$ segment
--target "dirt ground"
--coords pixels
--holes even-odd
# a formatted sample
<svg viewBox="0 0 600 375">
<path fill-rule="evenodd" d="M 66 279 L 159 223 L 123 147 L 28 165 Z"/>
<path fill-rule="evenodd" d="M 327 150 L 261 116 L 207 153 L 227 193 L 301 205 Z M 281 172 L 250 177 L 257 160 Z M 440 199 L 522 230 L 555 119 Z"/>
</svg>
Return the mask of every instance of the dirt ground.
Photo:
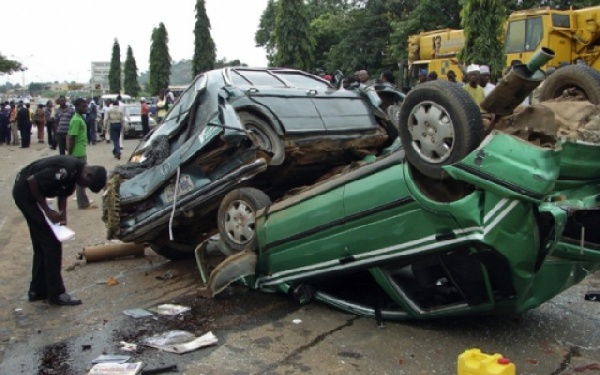
<svg viewBox="0 0 600 375">
<path fill-rule="evenodd" d="M 215 300 L 204 300 L 197 295 L 200 279 L 195 262 L 170 262 L 146 248 L 145 257 L 93 263 L 67 270 L 75 261 L 75 256 L 84 246 L 105 243 L 105 232 L 100 210 L 78 211 L 74 201 L 69 200 L 68 214 L 69 226 L 76 231 L 75 239 L 64 244 L 63 276 L 68 291 L 84 301 L 82 305 L 73 307 L 54 307 L 41 302 L 29 303 L 26 298 L 30 274 L 32 250 L 27 227 L 12 199 L 11 191 L 15 175 L 28 162 L 57 153 L 34 141 L 28 150 L 10 146 L 0 146 L 0 189 L 5 193 L 0 205 L 0 374 L 85 374 L 99 354 L 125 354 L 145 363 L 148 369 L 175 364 L 182 374 L 455 374 L 457 356 L 466 349 L 476 347 L 490 353 L 502 353 L 516 363 L 518 374 L 600 374 L 600 303 L 584 301 L 583 294 L 592 289 L 600 289 L 600 276 L 596 274 L 537 309 L 518 316 L 489 317 L 423 322 L 388 323 L 379 328 L 373 320 L 351 316 L 317 303 L 299 306 L 286 296 L 255 292 L 241 286 L 232 286 Z M 175 329 L 187 330 L 198 336 L 211 331 L 219 338 L 217 345 L 181 355 L 162 352 L 144 346 L 132 353 L 118 350 L 120 341 L 136 343 L 146 336 Z M 177 317 L 158 316 L 136 319 L 124 315 L 123 310 L 135 308 L 151 308 L 162 303 L 174 303 L 192 307 L 191 312 Z M 110 170 L 116 162 L 107 143 L 89 146 L 89 164 L 102 164 Z M 138 140 L 126 140 L 124 155 L 130 155 Z M 96 203 L 101 204 L 101 196 L 89 193 Z M 111 286 L 106 283 L 112 277 L 119 283 Z"/>
</svg>

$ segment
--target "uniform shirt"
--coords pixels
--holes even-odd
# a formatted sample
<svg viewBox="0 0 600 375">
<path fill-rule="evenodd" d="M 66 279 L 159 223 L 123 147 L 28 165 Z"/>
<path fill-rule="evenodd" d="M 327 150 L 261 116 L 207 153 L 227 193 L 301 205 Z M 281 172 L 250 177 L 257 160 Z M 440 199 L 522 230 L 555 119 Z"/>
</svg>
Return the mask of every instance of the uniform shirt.
<svg viewBox="0 0 600 375">
<path fill-rule="evenodd" d="M 76 184 L 85 164 L 83 160 L 71 156 L 59 155 L 38 160 L 30 164 L 22 169 L 19 175 L 19 181 L 25 182 L 29 176 L 33 176 L 37 182 L 41 193 L 45 197 L 49 198 L 56 197 L 66 197 L 72 194 L 75 190 Z"/>
<path fill-rule="evenodd" d="M 75 143 L 71 155 L 75 157 L 80 158 L 86 157 L 87 137 L 87 127 L 84 119 L 81 114 L 75 113 L 71 119 L 68 131 L 68 136 L 75 136 Z"/>
<path fill-rule="evenodd" d="M 474 88 L 470 86 L 472 85 L 467 84 L 462 87 L 466 90 L 476 103 L 479 106 L 484 99 L 485 99 L 485 95 L 482 87 L 478 85 Z"/>
</svg>

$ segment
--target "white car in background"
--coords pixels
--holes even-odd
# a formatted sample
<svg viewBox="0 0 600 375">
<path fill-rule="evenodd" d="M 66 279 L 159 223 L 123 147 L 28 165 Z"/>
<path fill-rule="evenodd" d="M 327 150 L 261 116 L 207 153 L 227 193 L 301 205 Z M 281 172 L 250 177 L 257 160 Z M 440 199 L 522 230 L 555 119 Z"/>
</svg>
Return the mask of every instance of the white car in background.
<svg viewBox="0 0 600 375">
<path fill-rule="evenodd" d="M 141 118 L 141 103 L 136 103 L 134 104 L 125 104 L 125 109 L 128 116 L 129 120 L 125 126 L 124 133 L 124 137 L 139 137 L 143 135 L 142 123 Z M 149 116 L 149 125 L 151 131 L 157 124 L 156 120 L 151 116 Z"/>
</svg>

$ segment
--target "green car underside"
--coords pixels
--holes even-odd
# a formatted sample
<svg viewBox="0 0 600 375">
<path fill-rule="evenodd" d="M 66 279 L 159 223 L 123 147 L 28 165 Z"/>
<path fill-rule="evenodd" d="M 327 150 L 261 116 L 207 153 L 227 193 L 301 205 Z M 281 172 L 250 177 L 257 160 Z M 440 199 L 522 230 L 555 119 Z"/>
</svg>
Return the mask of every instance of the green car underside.
<svg viewBox="0 0 600 375">
<path fill-rule="evenodd" d="M 244 279 L 247 284 L 255 288 L 291 293 L 302 302 L 314 298 L 353 313 L 390 319 L 419 318 L 472 314 L 518 313 L 534 308 L 580 281 L 600 265 L 599 240 L 591 228 L 598 227 L 598 181 L 589 179 L 567 184 L 568 188 L 560 189 L 560 151 L 533 146 L 502 133 L 494 133 L 457 165 L 445 167 L 454 180 L 466 182 L 472 189 L 457 199 L 445 200 L 431 195 L 398 152 L 319 185 L 306 192 L 275 204 L 259 215 L 257 229 L 259 244 L 256 275 Z M 336 294 L 329 285 L 344 286 L 351 290 Z"/>
</svg>

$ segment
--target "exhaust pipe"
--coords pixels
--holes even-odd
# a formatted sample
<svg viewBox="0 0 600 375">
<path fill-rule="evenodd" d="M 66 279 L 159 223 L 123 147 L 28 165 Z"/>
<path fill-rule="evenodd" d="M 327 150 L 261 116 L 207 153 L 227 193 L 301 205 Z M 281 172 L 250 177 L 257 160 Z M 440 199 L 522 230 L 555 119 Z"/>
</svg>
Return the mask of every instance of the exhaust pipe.
<svg viewBox="0 0 600 375">
<path fill-rule="evenodd" d="M 109 260 L 130 256 L 139 257 L 144 256 L 145 247 L 143 244 L 127 243 L 113 243 L 115 244 L 110 244 L 91 246 L 84 247 L 82 251 L 77 253 L 78 259 L 85 259 L 87 263 Z"/>
<path fill-rule="evenodd" d="M 500 81 L 491 93 L 485 99 L 481 104 L 481 108 L 490 113 L 502 116 L 512 114 L 515 108 L 522 103 L 525 98 L 545 79 L 545 73 L 538 69 L 549 61 L 553 59 L 555 55 L 554 51 L 546 47 L 542 47 L 532 58 L 527 64 L 519 64 L 514 66 Z"/>
</svg>

